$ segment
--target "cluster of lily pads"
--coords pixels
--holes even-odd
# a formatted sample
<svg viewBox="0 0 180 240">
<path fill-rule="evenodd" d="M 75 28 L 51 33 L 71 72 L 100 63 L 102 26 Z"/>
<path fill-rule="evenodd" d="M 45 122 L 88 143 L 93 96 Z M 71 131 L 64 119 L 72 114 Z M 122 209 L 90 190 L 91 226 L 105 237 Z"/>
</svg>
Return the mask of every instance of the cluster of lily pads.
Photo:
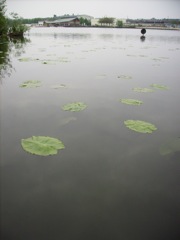
<svg viewBox="0 0 180 240">
<path fill-rule="evenodd" d="M 123 122 L 126 126 L 128 128 L 134 131 L 142 133 L 151 133 L 156 130 L 157 130 L 157 127 L 154 125 L 148 122 L 143 121 L 139 120 L 127 120 Z M 166 90 L 168 89 L 167 86 L 163 85 L 155 84 L 153 84 L 149 86 L 153 88 L 144 88 L 136 87 L 138 88 L 133 88 L 133 91 L 138 92 L 146 93 L 151 92 L 152 92 L 155 90 L 153 89 Z M 143 101 L 135 99 L 120 99 L 120 102 L 126 104 L 130 105 L 134 105 L 138 106 L 144 103 L 143 102 Z M 131 76 L 130 76 L 121 75 L 117 77 L 119 78 L 126 79 L 131 79 Z"/>
<path fill-rule="evenodd" d="M 31 62 L 31 61 L 35 62 L 39 62 L 43 64 L 50 64 L 63 63 L 67 63 L 71 61 L 66 57 L 62 57 L 54 59 L 43 59 L 35 58 L 25 57 L 23 58 L 22 58 L 17 59 L 21 62 Z"/>
<path fill-rule="evenodd" d="M 63 143 L 63 142 L 58 139 L 46 136 L 33 136 L 31 137 L 26 139 L 22 139 L 21 142 L 22 148 L 26 151 L 32 154 L 40 155 L 41 156 L 45 156 L 57 154 L 58 150 L 64 149 L 65 147 Z M 157 130 L 157 127 L 151 123 L 139 120 L 127 120 L 125 121 L 124 122 L 125 126 L 131 130 L 142 133 L 151 133 L 156 130 Z M 87 108 L 87 105 L 83 102 L 73 102 L 65 105 L 61 108 L 65 111 L 79 112 Z M 168 89 L 166 86 L 157 84 L 152 84 L 151 86 L 152 88 L 134 88 L 133 90 L 137 92 L 153 92 L 153 88 L 163 90 Z M 19 86 L 22 88 L 34 88 L 39 87 L 41 86 L 41 82 L 36 80 L 29 80 L 24 82 Z M 143 101 L 135 99 L 127 99 L 123 98 L 125 99 L 120 99 L 120 102 L 124 104 L 133 105 L 139 106 L 139 105 L 143 104 Z M 51 86 L 52 88 L 57 89 L 66 87 L 66 85 L 62 84 L 57 84 L 59 85 L 55 85 Z M 120 75 L 118 78 L 127 79 L 131 79 L 131 76 Z"/>
<path fill-rule="evenodd" d="M 58 150 L 64 149 L 65 147 L 63 143 L 63 142 L 58 139 L 46 136 L 33 136 L 33 137 L 21 140 L 21 144 L 24 150 L 32 154 L 43 156 L 45 156 L 57 154 Z M 66 111 L 78 112 L 84 110 L 87 106 L 85 103 L 81 102 L 72 102 L 74 103 L 70 103 L 63 106 L 62 109 Z"/>
<path fill-rule="evenodd" d="M 22 139 L 21 141 L 21 145 L 24 150 L 32 154 L 43 156 L 45 156 L 57 154 L 58 150 L 64 149 L 65 147 L 63 143 L 63 142 L 58 139 L 46 136 L 33 136 L 31 137 L 26 139 Z M 68 111 L 76 112 L 84 110 L 87 106 L 85 103 L 81 102 L 74 102 L 64 105 L 62 108 L 63 110 Z M 31 80 L 23 82 L 20 86 L 22 88 L 34 88 L 42 86 L 40 81 L 32 80 Z M 53 85 L 52 88 L 57 89 L 67 87 L 63 84 L 58 84 L 60 85 Z"/>
</svg>

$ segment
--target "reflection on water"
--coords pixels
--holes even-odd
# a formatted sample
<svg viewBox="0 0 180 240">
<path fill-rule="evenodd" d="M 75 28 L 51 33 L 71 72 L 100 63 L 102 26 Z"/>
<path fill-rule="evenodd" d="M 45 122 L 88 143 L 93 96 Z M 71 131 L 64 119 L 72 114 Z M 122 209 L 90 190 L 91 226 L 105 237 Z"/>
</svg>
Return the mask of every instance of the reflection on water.
<svg viewBox="0 0 180 240">
<path fill-rule="evenodd" d="M 140 30 L 132 29 L 60 28 L 39 28 L 32 29 L 27 37 L 31 40 L 27 44 L 19 42 L 8 42 L 3 54 L 7 62 L 13 66 L 14 70 L 10 76 L 1 74 L 3 81 L 2 89 L 1 114 L 1 233 L 3 240 L 15 239 L 20 240 L 55 240 L 59 239 L 68 240 L 129 240 L 140 239 L 146 240 L 179 239 L 179 151 L 163 156 L 159 153 L 159 148 L 171 139 L 177 139 L 179 135 L 180 112 L 178 104 L 180 100 L 179 89 L 179 83 L 180 31 L 165 31 L 147 30 L 145 42 L 140 41 Z M 29 154 L 22 149 L 21 140 L 32 136 L 48 136 L 61 139 L 65 145 L 65 149 L 54 156 L 44 157 Z M 146 121 L 155 125 L 158 129 L 151 134 L 143 134 L 131 131 L 125 127 L 124 121 L 129 119 Z M 87 104 L 87 108 L 81 112 L 70 112 L 61 110 L 65 104 L 79 101 Z M 166 85 L 169 90 L 156 90 L 150 93 L 133 92 L 133 88 L 149 88 L 153 84 Z M 144 101 L 141 106 L 124 105 L 119 100 L 124 98 L 130 98 Z M 41 82 L 41 86 L 37 88 L 20 88 L 21 83 L 30 80 L 36 80 Z M 59 88 L 52 88 L 57 85 L 66 86 Z"/>
<path fill-rule="evenodd" d="M 1 38 L 0 41 L 0 79 L 2 80 L 7 74 L 9 77 L 12 72 L 13 66 L 11 62 L 11 56 L 9 55 L 12 55 L 16 57 L 22 55 L 20 54 L 24 53 L 24 48 L 26 44 L 26 43 L 30 41 L 29 39 L 22 37 L 24 38 Z"/>
<path fill-rule="evenodd" d="M 0 80 L 5 77 L 5 74 L 10 74 L 12 66 L 10 62 L 9 53 L 10 49 L 9 45 L 9 41 L 6 39 L 1 39 L 0 44 Z"/>
</svg>

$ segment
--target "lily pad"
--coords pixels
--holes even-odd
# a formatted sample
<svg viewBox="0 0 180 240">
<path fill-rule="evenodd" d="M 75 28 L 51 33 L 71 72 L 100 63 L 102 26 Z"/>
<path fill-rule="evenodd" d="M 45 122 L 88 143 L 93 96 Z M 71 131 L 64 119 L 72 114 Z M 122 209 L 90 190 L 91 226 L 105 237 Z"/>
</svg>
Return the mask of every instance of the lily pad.
<svg viewBox="0 0 180 240">
<path fill-rule="evenodd" d="M 143 102 L 139 100 L 133 99 L 120 99 L 121 102 L 129 105 L 141 105 Z"/>
<path fill-rule="evenodd" d="M 137 92 L 141 92 L 145 93 L 149 92 L 153 92 L 155 90 L 148 88 L 143 88 L 137 87 L 139 88 L 133 88 L 133 91 Z"/>
<path fill-rule="evenodd" d="M 124 122 L 124 123 L 128 128 L 137 132 L 146 133 L 151 133 L 156 130 L 157 130 L 156 126 L 150 123 L 144 121 L 136 120 L 127 120 L 125 121 Z"/>
<path fill-rule="evenodd" d="M 119 75 L 118 78 L 125 79 L 132 79 L 132 77 L 127 75 Z"/>
<path fill-rule="evenodd" d="M 21 62 L 27 62 L 32 61 L 32 58 L 27 57 L 25 58 L 19 58 L 18 60 Z"/>
<path fill-rule="evenodd" d="M 40 87 L 41 86 L 41 82 L 36 80 L 28 80 L 30 81 L 26 81 L 19 86 L 22 88 L 33 88 Z"/>
<path fill-rule="evenodd" d="M 154 84 L 150 85 L 150 86 L 156 89 L 163 90 L 167 90 L 169 88 L 167 86 L 163 85 L 155 84 Z"/>
<path fill-rule="evenodd" d="M 70 103 L 68 104 L 63 106 L 63 110 L 67 111 L 71 111 L 75 112 L 84 110 L 87 106 L 87 105 L 82 102 L 72 102 L 74 103 Z"/>
<path fill-rule="evenodd" d="M 40 59 L 38 58 L 24 57 L 26 58 L 19 58 L 18 60 L 21 62 L 25 62 L 36 61 L 40 61 Z"/>
<path fill-rule="evenodd" d="M 51 86 L 51 88 L 56 89 L 66 88 L 66 85 L 64 84 L 59 84 Z"/>
<path fill-rule="evenodd" d="M 53 155 L 57 154 L 58 151 L 56 150 L 64 149 L 65 147 L 63 143 L 59 140 L 58 139 L 45 136 L 33 136 L 31 137 L 26 139 L 22 139 L 21 142 L 22 148 L 26 151 L 32 154 L 43 156 Z"/>
<path fill-rule="evenodd" d="M 106 78 L 106 74 L 100 74 L 95 77 L 101 79 Z"/>
<path fill-rule="evenodd" d="M 161 146 L 159 152 L 160 150 L 160 154 L 164 156 L 165 155 L 172 154 L 170 153 L 180 152 L 180 138 L 176 138 L 178 139 L 174 139 L 166 143 Z"/>
</svg>

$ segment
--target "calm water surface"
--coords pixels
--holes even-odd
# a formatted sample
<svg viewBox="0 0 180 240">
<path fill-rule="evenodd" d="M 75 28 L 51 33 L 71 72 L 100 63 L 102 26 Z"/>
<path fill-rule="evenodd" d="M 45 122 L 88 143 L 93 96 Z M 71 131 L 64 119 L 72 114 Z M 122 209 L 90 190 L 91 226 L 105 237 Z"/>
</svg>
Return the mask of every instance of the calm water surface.
<svg viewBox="0 0 180 240">
<path fill-rule="evenodd" d="M 163 156 L 159 152 L 160 147 L 168 141 L 175 140 L 180 137 L 180 110 L 179 106 L 180 98 L 179 90 L 180 84 L 180 31 L 166 31 L 148 30 L 145 41 L 140 40 L 140 30 L 108 29 L 54 28 L 35 28 L 26 37 L 28 41 L 19 45 L 11 43 L 11 50 L 4 56 L 8 58 L 8 68 L 1 72 L 1 119 L 1 230 L 2 240 L 140 240 L 176 240 L 180 239 L 179 171 L 180 155 L 179 151 Z M 60 139 L 65 145 L 65 149 L 53 156 L 43 157 L 29 154 L 22 149 L 20 140 L 32 136 L 48 136 Z M 124 121 L 130 119 L 148 121 L 156 126 L 157 130 L 151 134 L 145 134 L 132 131 L 125 127 Z M 89 106 L 82 112 L 68 112 L 62 110 L 62 105 L 80 100 Z M 151 93 L 139 93 L 132 90 L 136 87 L 148 87 L 154 83 L 168 86 L 168 90 L 157 90 Z M 42 86 L 37 88 L 21 89 L 19 85 L 28 80 L 37 80 L 42 82 Z M 132 106 L 123 104 L 118 100 L 122 98 L 135 98 L 143 101 L 142 106 Z M 65 84 L 67 88 L 53 89 L 52 85 Z M 121 75 L 130 76 L 132 79 L 121 79 Z M 19 61 L 24 58 L 29 61 Z"/>
</svg>

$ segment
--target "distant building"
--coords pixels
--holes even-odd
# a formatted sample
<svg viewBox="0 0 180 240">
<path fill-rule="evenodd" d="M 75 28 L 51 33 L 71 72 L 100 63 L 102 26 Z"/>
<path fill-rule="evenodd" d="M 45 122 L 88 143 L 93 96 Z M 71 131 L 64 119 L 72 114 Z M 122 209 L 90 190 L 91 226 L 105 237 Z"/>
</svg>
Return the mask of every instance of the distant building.
<svg viewBox="0 0 180 240">
<path fill-rule="evenodd" d="M 75 17 L 63 17 L 65 18 L 61 18 L 54 21 L 44 21 L 44 26 L 50 27 L 51 26 L 58 27 L 62 26 L 65 27 L 69 27 L 80 26 L 80 22 L 79 18 Z"/>
<path fill-rule="evenodd" d="M 131 25 L 132 27 L 132 25 L 136 27 L 164 27 L 165 25 L 165 24 L 164 20 L 161 20 L 152 18 L 152 19 L 127 19 L 127 24 Z"/>
<path fill-rule="evenodd" d="M 82 18 L 89 20 L 94 19 L 94 17 L 87 15 L 83 14 L 85 15 L 81 14 L 83 15 L 75 15 L 77 16 L 75 17 Z"/>
<path fill-rule="evenodd" d="M 39 21 L 38 24 L 38 26 L 43 26 L 44 24 L 44 22 L 43 21 Z"/>
</svg>

